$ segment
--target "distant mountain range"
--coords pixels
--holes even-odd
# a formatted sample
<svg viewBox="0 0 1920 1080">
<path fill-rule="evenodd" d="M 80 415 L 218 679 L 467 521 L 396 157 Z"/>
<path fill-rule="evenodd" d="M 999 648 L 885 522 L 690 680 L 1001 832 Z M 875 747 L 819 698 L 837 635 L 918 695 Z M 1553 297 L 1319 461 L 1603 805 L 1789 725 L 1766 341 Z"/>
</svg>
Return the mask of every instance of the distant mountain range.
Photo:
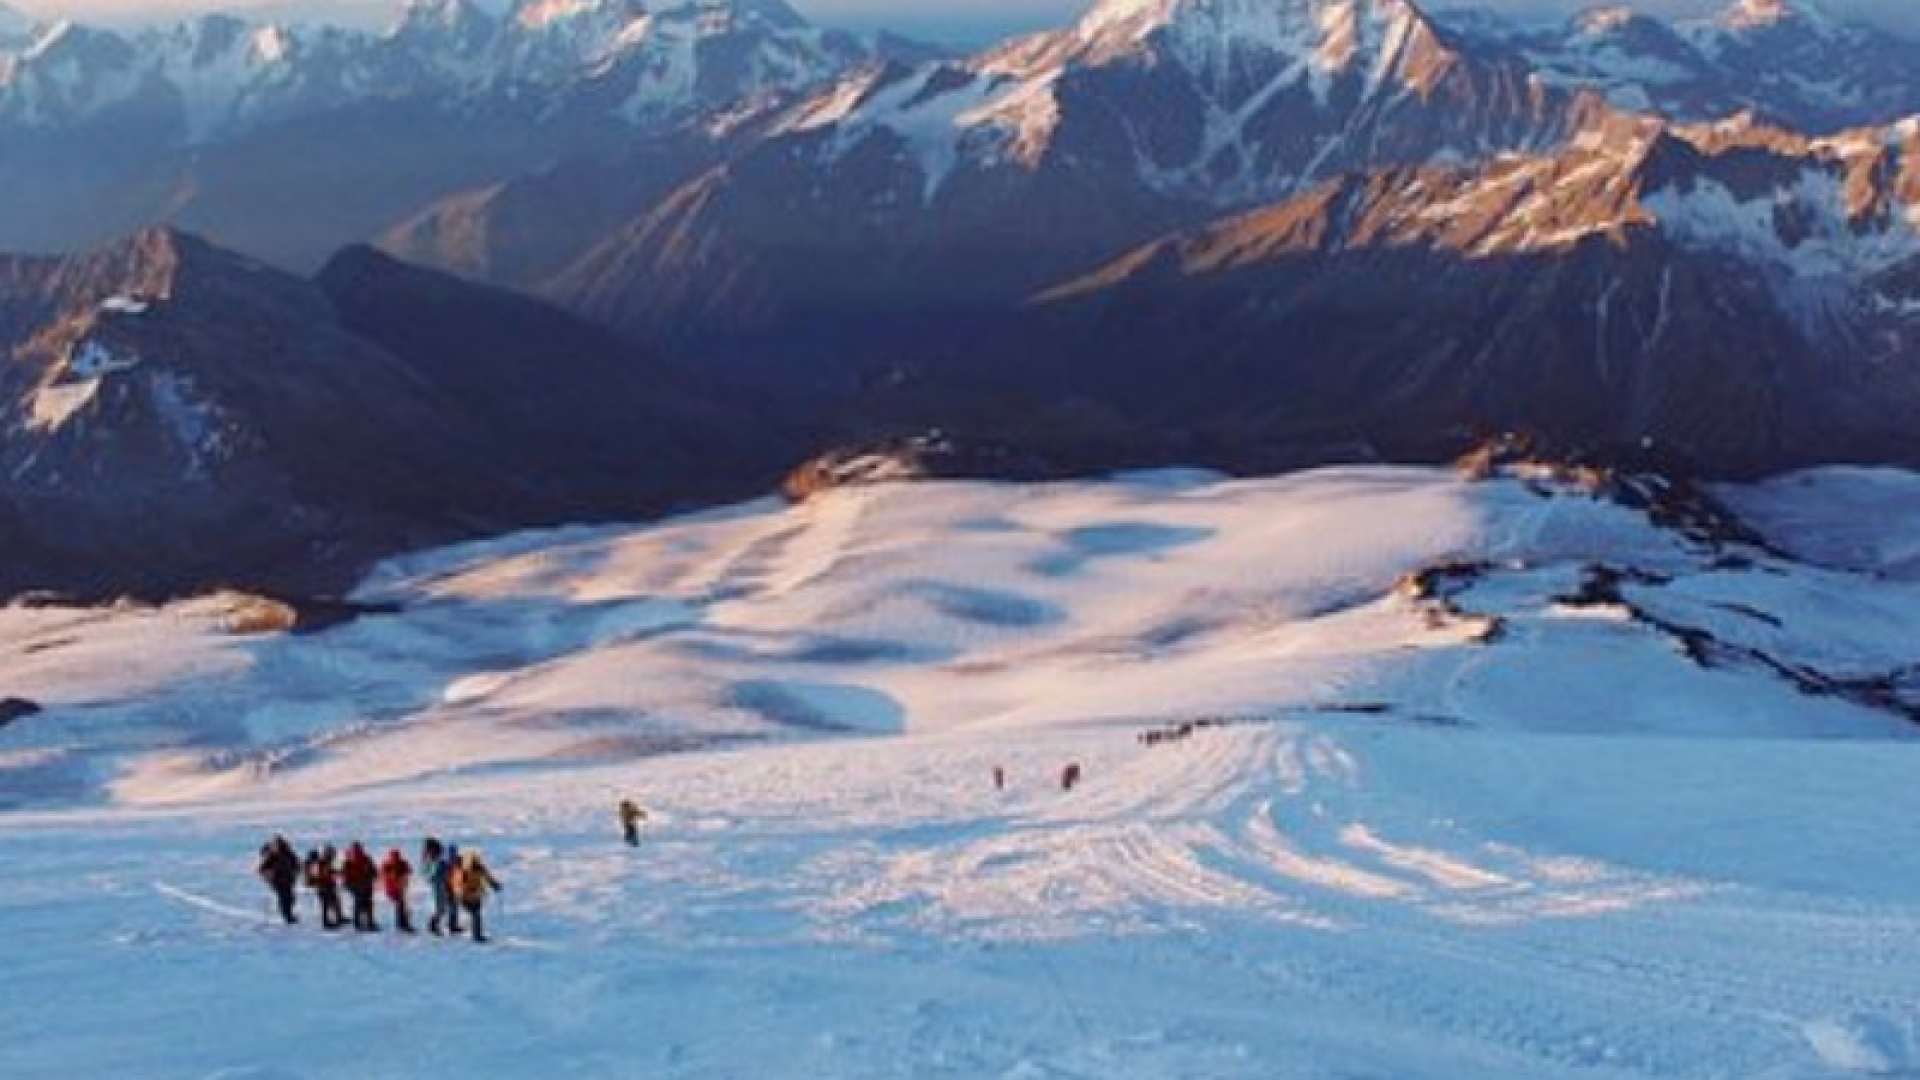
<svg viewBox="0 0 1920 1080">
<path fill-rule="evenodd" d="M 0 246 L 37 250 L 74 250 L 159 219 L 191 227 L 284 265 L 311 269 L 345 242 L 368 237 L 423 204 L 459 188 L 533 169 L 555 157 L 623 145 L 813 85 L 880 58 L 929 56 L 928 48 L 885 36 L 861 36 L 812 28 L 781 0 L 694 0 L 656 9 L 635 0 L 519 0 L 499 17 L 468 0 L 419 0 L 388 32 L 284 27 L 213 15 L 165 28 L 123 34 L 60 22 L 8 34 L 0 24 L 0 182 L 12 195 L 0 216 Z"/>
<path fill-rule="evenodd" d="M 246 259 L 171 232 L 0 270 L 7 367 L 0 546 L 64 553 L 74 582 L 97 566 L 165 566 L 164 585 L 211 578 L 249 551 L 374 551 L 434 535 L 694 503 L 818 447 L 939 429 L 970 469 L 1043 475 L 1170 461 L 1261 471 L 1332 460 L 1447 457 L 1496 432 L 1524 430 L 1552 453 L 1658 455 L 1712 475 L 1750 475 L 1834 459 L 1920 464 L 1920 70 L 1906 41 L 1787 0 L 1742 0 L 1711 19 L 1675 22 L 1598 9 L 1551 30 L 1466 12 L 1435 19 L 1412 0 L 1105 0 L 1074 25 L 956 58 L 896 39 L 820 32 L 776 0 L 709 0 L 653 11 L 632 0 L 523 0 L 500 18 L 451 0 L 416 7 L 389 33 L 283 30 L 216 18 L 129 37 L 67 27 L 1 28 L 0 164 L 0 234 L 27 248 L 83 249 L 100 234 L 157 220 L 185 224 Z M 210 563 L 152 554 L 175 534 L 235 539 Z M 139 492 L 139 550 L 68 544 L 117 535 Z M 243 507 L 284 506 L 263 539 L 229 525 Z M 326 431 L 349 452 L 306 459 L 304 433 Z"/>
<path fill-rule="evenodd" d="M 1508 48 L 1521 54 L 1543 79 L 1556 85 L 1597 89 L 1623 109 L 1656 112 L 1679 120 L 1705 120 L 1749 110 L 1766 122 L 1816 132 L 1879 124 L 1920 110 L 1920 66 L 1912 61 L 1915 42 L 1874 27 L 1835 18 L 1809 0 L 1733 0 L 1713 18 L 1669 22 L 1624 6 L 1595 6 L 1558 29 L 1535 29 L 1485 15 L 1456 17 L 1457 31 L 1476 48 Z"/>
<path fill-rule="evenodd" d="M 1811 83 L 1812 68 L 1851 56 L 1838 70 L 1920 76 L 1896 38 L 1797 8 L 1748 0 L 1711 21 L 1671 26 L 1618 12 L 1588 13 L 1557 37 L 1482 18 L 1443 26 L 1405 0 L 1115 2 L 1074 26 L 959 60 L 863 71 L 782 112 L 748 147 L 636 207 L 552 193 L 598 188 L 619 170 L 555 170 L 444 205 L 387 236 L 400 256 L 535 291 L 638 337 L 805 392 L 858 393 L 867 412 L 944 419 L 1084 436 L 1084 420 L 1165 456 L 1161 435 L 1212 447 L 1224 463 L 1443 452 L 1484 431 L 1534 427 L 1581 446 L 1671 445 L 1712 470 L 1750 472 L 1832 457 L 1920 459 L 1911 439 L 1920 176 L 1910 119 L 1813 136 L 1838 107 L 1839 82 Z M 1664 41 L 1718 73 L 1711 96 L 1649 78 L 1625 90 L 1625 47 L 1586 50 L 1608 79 L 1541 67 L 1596 34 Z M 509 238 L 560 236 L 581 205 L 605 206 L 573 258 Z M 1853 118 L 1895 117 L 1920 102 L 1920 85 L 1851 96 Z M 1615 102 L 1636 96 L 1672 107 L 1632 113 Z"/>
<path fill-rule="evenodd" d="M 1037 161 L 1059 135 L 1142 149 L 1141 178 L 1156 195 L 1243 206 L 1374 157 L 1411 161 L 1442 150 L 1473 154 L 1522 142 L 1555 97 L 1592 89 L 1617 106 L 1697 122 L 1751 109 L 1761 121 L 1821 134 L 1920 113 L 1920 67 L 1909 62 L 1912 43 L 1787 0 L 1740 0 L 1715 19 L 1670 23 L 1620 9 L 1596 9 L 1553 31 L 1466 12 L 1435 21 L 1409 3 L 1378 0 L 1103 4 L 1077 26 L 948 61 L 936 49 L 893 37 L 815 29 L 782 0 L 516 0 L 498 15 L 470 0 L 416 0 L 386 32 L 283 26 L 216 15 L 129 33 L 0 15 L 0 242 L 0 249 L 72 252 L 164 220 L 294 269 L 312 270 L 342 244 L 371 239 L 441 201 L 580 158 L 631 162 L 634 145 L 656 136 L 736 147 L 765 123 L 846 137 L 912 129 L 929 190 L 1002 152 L 1013 163 Z M 1341 96 L 1384 85 L 1416 88 L 1429 122 L 1378 116 Z M 1340 129 L 1351 120 L 1370 130 L 1391 122 L 1396 141 L 1355 153 L 1362 137 Z M 1103 86 L 1081 100 L 1082 72 Z M 1165 73 L 1142 66 L 1158 56 L 1174 60 Z M 1336 92 L 1343 73 L 1365 73 Z"/>
</svg>

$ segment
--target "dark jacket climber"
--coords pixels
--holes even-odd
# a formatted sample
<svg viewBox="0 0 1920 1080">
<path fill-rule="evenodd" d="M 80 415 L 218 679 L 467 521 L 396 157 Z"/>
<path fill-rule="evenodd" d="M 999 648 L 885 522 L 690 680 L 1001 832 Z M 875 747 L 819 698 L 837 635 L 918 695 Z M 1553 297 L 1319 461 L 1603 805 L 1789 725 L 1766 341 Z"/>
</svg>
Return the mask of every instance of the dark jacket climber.
<svg viewBox="0 0 1920 1080">
<path fill-rule="evenodd" d="M 433 913 L 429 921 L 429 931 L 436 935 L 441 934 L 443 923 L 454 935 L 462 932 L 458 906 L 450 886 L 450 879 L 458 847 L 443 844 L 436 838 L 428 837 L 422 845 L 422 866 L 428 882 L 433 901 Z"/>
<path fill-rule="evenodd" d="M 256 872 L 272 891 L 278 903 L 280 915 L 287 924 L 299 922 L 295 910 L 295 892 L 299 882 L 301 869 L 299 857 L 284 836 L 275 835 L 261 850 Z"/>
<path fill-rule="evenodd" d="M 351 898 L 353 907 L 352 924 L 356 930 L 375 931 L 379 929 L 374 916 L 374 894 L 378 876 L 378 868 L 359 842 L 354 842 L 349 848 L 341 868 L 341 878 Z"/>
<path fill-rule="evenodd" d="M 331 845 L 310 853 L 305 864 L 306 882 L 314 890 L 319 901 L 323 929 L 334 930 L 346 924 L 340 901 L 338 876 L 335 868 L 336 852 Z"/>
</svg>

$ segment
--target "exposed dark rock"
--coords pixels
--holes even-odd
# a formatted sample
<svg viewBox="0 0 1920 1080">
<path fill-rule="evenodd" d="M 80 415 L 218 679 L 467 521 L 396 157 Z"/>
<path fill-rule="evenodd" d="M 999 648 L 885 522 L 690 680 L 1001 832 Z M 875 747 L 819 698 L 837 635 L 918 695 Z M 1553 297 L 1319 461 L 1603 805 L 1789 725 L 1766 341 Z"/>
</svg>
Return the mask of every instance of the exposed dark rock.
<svg viewBox="0 0 1920 1080">
<path fill-rule="evenodd" d="M 781 487 L 789 502 L 803 502 L 823 492 L 846 487 L 934 479 L 990 479 L 1024 481 L 1058 479 L 1071 471 L 1037 454 L 1005 444 L 959 439 L 937 432 L 932 434 L 879 440 L 869 445 L 832 450 L 808 461 L 790 472 Z"/>
<path fill-rule="evenodd" d="M 39 704 L 25 699 L 10 697 L 0 698 L 0 730 L 20 720 L 40 714 L 43 710 Z"/>
<path fill-rule="evenodd" d="M 1557 598 L 1556 602 L 1571 608 L 1630 607 L 1623 587 L 1628 584 L 1656 587 L 1669 584 L 1672 578 L 1635 568 L 1623 568 L 1596 564 L 1584 568 L 1579 586 L 1574 592 Z"/>
<path fill-rule="evenodd" d="M 1435 565 L 1404 575 L 1396 585 L 1393 593 L 1414 605 L 1427 629 L 1436 631 L 1463 624 L 1473 627 L 1469 640 L 1474 644 L 1489 645 L 1504 640 L 1508 629 L 1504 617 L 1467 611 L 1458 602 L 1459 597 L 1496 570 L 1493 564 L 1482 562 L 1459 562 Z"/>
</svg>

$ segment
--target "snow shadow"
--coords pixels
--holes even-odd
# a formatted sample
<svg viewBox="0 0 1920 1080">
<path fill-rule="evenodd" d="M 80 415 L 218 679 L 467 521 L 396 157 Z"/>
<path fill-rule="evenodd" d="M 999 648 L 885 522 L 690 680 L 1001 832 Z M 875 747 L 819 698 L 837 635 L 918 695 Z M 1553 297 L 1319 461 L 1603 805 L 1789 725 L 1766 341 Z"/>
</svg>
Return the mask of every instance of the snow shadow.
<svg viewBox="0 0 1920 1080">
<path fill-rule="evenodd" d="M 1028 569 L 1043 576 L 1062 577 L 1078 573 L 1096 561 L 1121 558 L 1148 558 L 1207 541 L 1217 535 L 1217 530 L 1209 528 L 1171 526 L 1145 522 L 1123 522 L 1075 528 L 1060 535 L 1063 550 L 1044 555 L 1028 563 Z"/>
<path fill-rule="evenodd" d="M 905 710 L 893 697 L 870 688 L 841 684 L 768 680 L 756 680 L 737 684 L 729 694 L 734 705 L 757 714 L 779 726 L 820 733 L 843 734 L 855 733 L 896 734 L 905 730 Z"/>
<path fill-rule="evenodd" d="M 940 614 L 959 620 L 1000 628 L 1029 629 L 1057 625 L 1065 620 L 1065 612 L 1054 604 L 1013 591 L 935 582 L 921 582 L 911 587 L 911 592 L 923 598 Z"/>
</svg>

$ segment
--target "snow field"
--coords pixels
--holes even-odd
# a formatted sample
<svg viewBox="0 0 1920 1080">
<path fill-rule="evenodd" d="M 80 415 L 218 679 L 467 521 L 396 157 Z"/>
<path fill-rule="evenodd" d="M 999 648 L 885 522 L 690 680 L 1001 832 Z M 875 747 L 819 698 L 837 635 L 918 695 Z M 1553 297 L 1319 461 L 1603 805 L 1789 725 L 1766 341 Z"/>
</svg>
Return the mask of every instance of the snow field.
<svg viewBox="0 0 1920 1080">
<path fill-rule="evenodd" d="M 1062 730 L 1013 741 L 991 732 L 692 753 L 567 772 L 431 780 L 371 796 L 195 810 L 93 810 L 11 815 L 0 832 L 0 909 L 23 980 L 50 989 L 0 1009 L 0 1071 L 9 1076 L 406 1076 L 442 1066 L 589 1076 L 1831 1076 L 1912 1068 L 1911 1024 L 1920 1013 L 1920 911 L 1910 895 L 1920 855 L 1885 840 L 1916 812 L 1911 749 L 1866 743 L 1519 736 L 1327 717 L 1201 731 L 1181 743 L 1146 750 L 1106 730 Z M 431 830 L 483 849 L 506 884 L 501 948 L 275 928 L 248 870 L 251 844 L 270 827 L 299 841 L 362 836 L 379 850 Z M 623 792 L 639 794 L 656 816 L 637 852 L 618 844 L 611 802 Z M 1069 758 L 1087 766 L 1086 786 L 1063 795 L 1053 774 Z M 988 783 L 993 763 L 1010 769 L 1007 793 Z"/>
<path fill-rule="evenodd" d="M 1258 482 L 1166 473 L 1037 488 L 927 483 L 840 492 L 798 509 L 759 504 L 644 528 L 563 530 L 408 557 L 382 567 L 360 597 L 398 610 L 307 637 L 229 637 L 221 600 L 149 612 L 6 611 L 0 618 L 0 691 L 49 706 L 1 731 L 0 944 L 15 993 L 0 1008 L 0 1077 L 366 1077 L 480 1070 L 506 1075 L 713 1077 L 1826 1077 L 1920 1072 L 1920 848 L 1903 840 L 1920 814 L 1920 740 L 1895 699 L 1862 698 L 1809 681 L 1886 676 L 1908 661 L 1917 587 L 1866 564 L 1714 549 L 1618 506 L 1535 480 L 1469 484 L 1432 470 L 1342 469 Z M 414 852 L 429 831 L 485 851 L 506 885 L 497 948 L 272 926 L 251 854 L 269 832 Z M 1793 551 L 1900 552 L 1844 511 L 1907 479 L 1849 472 L 1753 490 L 1771 509 L 1751 517 Z M 639 850 L 620 845 L 613 806 L 631 794 L 652 813 Z M 1206 718 L 1185 737 L 1148 748 L 1137 735 Z M 1083 787 L 1058 790 L 1067 762 L 1085 767 Z"/>
</svg>

